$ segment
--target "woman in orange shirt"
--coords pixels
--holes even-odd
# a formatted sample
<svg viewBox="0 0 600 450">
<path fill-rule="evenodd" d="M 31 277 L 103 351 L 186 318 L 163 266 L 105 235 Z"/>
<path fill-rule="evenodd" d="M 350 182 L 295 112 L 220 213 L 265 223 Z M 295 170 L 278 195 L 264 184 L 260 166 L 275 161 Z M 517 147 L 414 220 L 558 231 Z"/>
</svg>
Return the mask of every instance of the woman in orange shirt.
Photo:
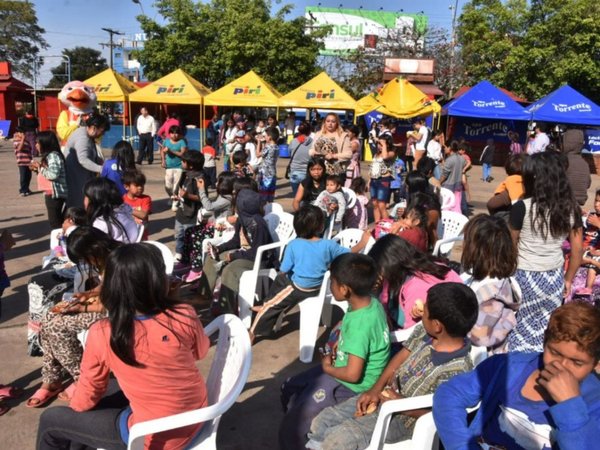
<svg viewBox="0 0 600 450">
<path fill-rule="evenodd" d="M 46 410 L 40 419 L 37 441 L 37 449 L 53 449 L 72 448 L 71 444 L 107 449 L 126 449 L 129 428 L 137 423 L 204 407 L 207 403 L 206 384 L 195 363 L 207 354 L 209 341 L 192 307 L 178 303 L 169 297 L 169 286 L 162 257 L 159 250 L 151 245 L 142 243 L 125 245 L 113 251 L 108 258 L 100 298 L 108 313 L 108 319 L 100 320 L 90 327 L 81 367 L 81 373 L 69 407 L 56 407 Z M 183 449 L 200 429 L 202 425 L 194 425 L 148 436 L 145 443 L 145 449 Z M 103 397 L 107 390 L 111 371 L 115 376 L 130 405 L 114 400 L 119 396 Z"/>
</svg>

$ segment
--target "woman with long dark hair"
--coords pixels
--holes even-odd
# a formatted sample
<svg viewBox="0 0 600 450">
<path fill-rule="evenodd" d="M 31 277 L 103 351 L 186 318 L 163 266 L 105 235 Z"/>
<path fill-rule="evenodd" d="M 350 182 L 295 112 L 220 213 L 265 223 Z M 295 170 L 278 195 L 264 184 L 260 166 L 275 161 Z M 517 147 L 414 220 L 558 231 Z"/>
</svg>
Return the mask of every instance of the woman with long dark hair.
<svg viewBox="0 0 600 450">
<path fill-rule="evenodd" d="M 426 301 L 428 291 L 432 286 L 444 282 L 461 282 L 459 275 L 444 264 L 444 261 L 421 251 L 402 238 L 389 233 L 377 241 L 369 252 L 369 256 L 373 257 L 379 269 L 380 276 L 382 280 L 380 299 L 386 309 L 393 329 L 411 327 L 421 320 L 423 313 L 423 306 Z"/>
<path fill-rule="evenodd" d="M 108 179 L 114 182 L 122 196 L 126 194 L 126 190 L 123 184 L 122 177 L 125 171 L 136 171 L 135 160 L 135 154 L 132 146 L 128 141 L 121 140 L 114 145 L 111 158 L 104 162 L 100 176 Z"/>
<path fill-rule="evenodd" d="M 553 310 L 560 306 L 563 300 L 563 294 L 570 295 L 572 281 L 582 259 L 582 228 L 581 211 L 572 191 L 558 152 L 542 152 L 525 159 L 522 168 L 523 183 L 525 191 L 524 199 L 514 204 L 510 213 L 510 226 L 513 240 L 518 249 L 518 260 L 516 279 L 522 291 L 522 301 L 517 316 L 517 325 L 508 338 L 508 351 L 531 351 L 538 352 L 543 350 L 543 333 Z M 566 238 L 571 243 L 571 254 L 567 271 L 563 270 L 564 260 L 561 246 Z"/>
<path fill-rule="evenodd" d="M 426 210 L 427 218 L 427 225 L 428 243 L 430 248 L 434 246 L 438 238 L 438 223 L 441 217 L 441 204 L 437 195 L 433 193 L 431 186 L 426 176 L 419 171 L 413 171 L 408 174 L 406 180 L 406 187 L 408 196 L 407 209 L 411 208 L 414 206 L 420 206 Z"/>
<path fill-rule="evenodd" d="M 79 270 L 87 272 L 87 284 L 93 286 L 89 290 L 75 295 L 76 302 L 63 304 L 59 303 L 47 312 L 42 320 L 40 328 L 40 342 L 43 350 L 42 371 L 42 385 L 27 402 L 27 407 L 41 407 L 63 390 L 64 372 L 68 374 L 74 382 L 78 380 L 83 349 L 77 337 L 78 333 L 88 328 L 91 324 L 105 315 L 98 297 L 100 290 L 100 278 L 105 269 L 105 264 L 109 254 L 121 244 L 96 228 L 82 226 L 72 231 L 67 240 L 67 250 L 70 260 L 79 266 Z M 74 388 L 70 388 L 65 395 L 67 399 Z"/>
<path fill-rule="evenodd" d="M 32 162 L 31 166 L 32 170 L 39 171 L 38 180 L 40 176 L 51 183 L 51 189 L 44 191 L 44 199 L 51 228 L 56 229 L 61 227 L 63 220 L 63 213 L 64 207 L 67 197 L 67 185 L 65 163 L 65 159 L 61 151 L 59 142 L 55 134 L 50 131 L 43 131 L 37 134 L 36 141 L 36 147 L 41 157 L 41 162 Z"/>
<path fill-rule="evenodd" d="M 204 407 L 208 402 L 205 382 L 195 363 L 207 354 L 210 343 L 193 308 L 179 303 L 169 296 L 169 284 L 160 250 L 148 244 L 133 244 L 123 246 L 111 253 L 107 261 L 100 297 L 109 318 L 96 322 L 89 331 L 79 380 L 69 406 L 49 408 L 41 417 L 37 436 L 38 449 L 61 449 L 79 445 L 94 448 L 126 448 L 129 430 L 134 424 Z M 201 427 L 200 423 L 146 437 L 145 448 L 178 449 L 185 448 Z M 108 388 L 110 372 L 114 374 L 127 400 L 119 402 L 100 401 Z"/>
<path fill-rule="evenodd" d="M 122 198 L 115 183 L 105 178 L 95 178 L 86 184 L 84 190 L 84 204 L 89 224 L 103 231 L 109 235 L 114 239 L 121 242 L 130 243 L 135 242 L 139 234 L 139 227 L 136 223 L 130 206 L 124 203 Z"/>
</svg>

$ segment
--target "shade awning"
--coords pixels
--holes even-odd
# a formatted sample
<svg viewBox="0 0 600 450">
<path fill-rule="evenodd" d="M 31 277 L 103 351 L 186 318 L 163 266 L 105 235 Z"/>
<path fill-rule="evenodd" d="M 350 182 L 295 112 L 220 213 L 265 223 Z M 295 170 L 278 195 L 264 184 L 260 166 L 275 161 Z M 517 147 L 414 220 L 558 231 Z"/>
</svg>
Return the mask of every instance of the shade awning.
<svg viewBox="0 0 600 450">
<path fill-rule="evenodd" d="M 137 90 L 135 84 L 113 70 L 109 68 L 84 81 L 84 83 L 93 87 L 99 102 L 119 102 L 126 101 L 131 94 Z"/>
<path fill-rule="evenodd" d="M 204 100 L 204 105 L 247 107 L 278 107 L 281 94 L 252 70 L 235 80 L 206 96 Z"/>
<path fill-rule="evenodd" d="M 531 119 L 533 120 L 566 124 L 593 125 L 600 125 L 600 107 L 577 91 L 568 85 L 564 85 L 531 105 L 524 110 L 531 115 Z"/>
<path fill-rule="evenodd" d="M 212 91 L 181 69 L 177 69 L 169 74 L 153 82 L 131 94 L 129 98 L 130 102 L 164 103 L 165 104 L 185 104 L 200 105 L 205 97 Z"/>
<path fill-rule="evenodd" d="M 356 101 L 328 76 L 326 72 L 322 72 L 310 80 L 279 99 L 279 106 L 289 108 L 295 107 L 300 108 L 325 109 L 354 110 L 356 105 Z"/>
</svg>

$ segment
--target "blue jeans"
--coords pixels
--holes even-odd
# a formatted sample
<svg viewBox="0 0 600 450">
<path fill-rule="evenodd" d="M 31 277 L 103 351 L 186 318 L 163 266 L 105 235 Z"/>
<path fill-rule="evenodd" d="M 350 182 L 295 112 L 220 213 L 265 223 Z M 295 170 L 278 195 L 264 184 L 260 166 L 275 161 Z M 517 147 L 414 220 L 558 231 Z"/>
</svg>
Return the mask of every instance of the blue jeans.
<svg viewBox="0 0 600 450">
<path fill-rule="evenodd" d="M 354 417 L 358 396 L 354 396 L 340 404 L 328 407 L 321 411 L 312 422 L 310 431 L 308 435 L 309 441 L 307 448 L 329 450 L 343 449 L 348 450 L 363 449 L 368 447 L 372 434 L 376 424 L 380 408 L 374 413 L 359 417 Z M 392 443 L 408 439 L 412 436 L 412 429 L 407 429 L 398 417 L 393 417 L 390 423 L 385 442 Z"/>
<path fill-rule="evenodd" d="M 299 172 L 295 171 L 290 173 L 290 183 L 292 190 L 293 197 L 295 198 L 298 188 L 301 183 L 306 177 L 306 172 Z"/>
<path fill-rule="evenodd" d="M 488 179 L 491 175 L 492 165 L 488 163 L 484 163 L 482 164 L 483 174 L 483 179 L 484 181 Z"/>
<path fill-rule="evenodd" d="M 175 233 L 174 237 L 176 242 L 176 254 L 182 255 L 185 257 L 189 257 L 189 255 L 183 255 L 184 251 L 184 241 L 185 231 L 190 228 L 196 224 L 183 224 L 177 220 L 175 220 L 175 227 L 174 229 Z"/>
<path fill-rule="evenodd" d="M 433 175 L 438 181 L 441 177 L 441 165 L 437 163 L 433 171 Z"/>
</svg>

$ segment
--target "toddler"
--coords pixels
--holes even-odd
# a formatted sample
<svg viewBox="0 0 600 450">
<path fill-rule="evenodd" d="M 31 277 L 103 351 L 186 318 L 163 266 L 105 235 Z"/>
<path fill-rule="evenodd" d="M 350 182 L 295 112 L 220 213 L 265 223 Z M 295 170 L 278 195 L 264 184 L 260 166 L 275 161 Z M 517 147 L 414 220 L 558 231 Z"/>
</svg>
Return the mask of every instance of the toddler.
<svg viewBox="0 0 600 450">
<path fill-rule="evenodd" d="M 233 172 L 236 177 L 241 178 L 254 178 L 255 174 L 253 168 L 248 164 L 247 160 L 247 156 L 246 152 L 242 150 L 238 150 L 233 153 L 231 157 L 231 161 L 233 165 Z"/>
<path fill-rule="evenodd" d="M 202 153 L 205 159 L 204 168 L 204 172 L 207 178 L 208 186 L 209 188 L 214 189 L 216 186 L 217 177 L 216 174 L 216 160 L 217 156 L 216 154 L 216 150 L 213 146 L 214 140 L 210 137 L 205 138 L 205 145 L 202 149 Z"/>
<path fill-rule="evenodd" d="M 366 192 L 366 181 L 361 177 L 353 179 L 350 188 L 356 195 L 356 203 L 352 208 L 348 208 L 344 216 L 344 228 L 357 228 L 362 230 L 366 230 L 368 225 L 368 217 L 367 206 L 369 201 L 365 194 Z"/>
<path fill-rule="evenodd" d="M 326 178 L 326 189 L 319 194 L 313 204 L 320 208 L 330 220 L 333 218 L 337 224 L 341 224 L 343 218 L 346 210 L 346 201 L 340 181 L 339 176 L 333 175 L 328 175 Z"/>
<path fill-rule="evenodd" d="M 124 203 L 132 207 L 132 215 L 133 215 L 136 223 L 145 227 L 142 240 L 147 240 L 149 233 L 147 228 L 149 216 L 151 213 L 152 200 L 150 196 L 144 194 L 146 179 L 145 175 L 139 171 L 126 171 L 122 178 L 126 193 L 123 197 Z"/>
</svg>

